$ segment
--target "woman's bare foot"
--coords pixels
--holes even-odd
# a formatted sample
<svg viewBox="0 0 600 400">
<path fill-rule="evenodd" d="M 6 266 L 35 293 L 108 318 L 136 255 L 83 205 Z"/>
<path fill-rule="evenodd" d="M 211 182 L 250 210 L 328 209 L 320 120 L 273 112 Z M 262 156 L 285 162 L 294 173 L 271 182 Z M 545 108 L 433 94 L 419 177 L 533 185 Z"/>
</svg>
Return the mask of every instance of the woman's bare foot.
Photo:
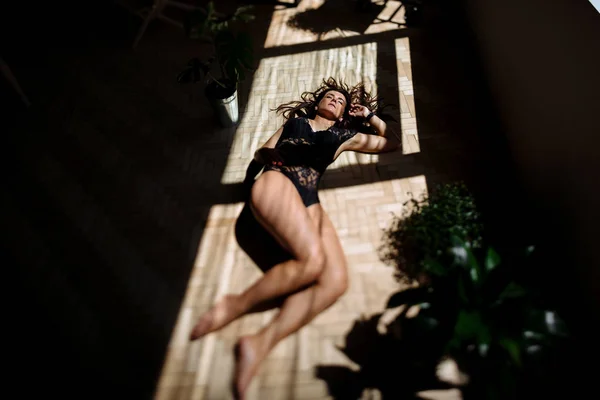
<svg viewBox="0 0 600 400">
<path fill-rule="evenodd" d="M 194 327 L 190 335 L 190 340 L 195 340 L 209 333 L 213 332 L 222 328 L 234 320 L 241 315 L 240 309 L 236 295 L 226 295 L 223 299 L 216 304 L 209 310 L 201 316 L 198 322 Z"/>
<path fill-rule="evenodd" d="M 232 384 L 233 395 L 235 399 L 243 400 L 245 397 L 245 392 L 257 371 L 261 361 L 265 356 L 267 352 L 263 349 L 258 336 L 249 336 L 240 338 L 234 349 L 236 365 L 234 378 Z"/>
</svg>

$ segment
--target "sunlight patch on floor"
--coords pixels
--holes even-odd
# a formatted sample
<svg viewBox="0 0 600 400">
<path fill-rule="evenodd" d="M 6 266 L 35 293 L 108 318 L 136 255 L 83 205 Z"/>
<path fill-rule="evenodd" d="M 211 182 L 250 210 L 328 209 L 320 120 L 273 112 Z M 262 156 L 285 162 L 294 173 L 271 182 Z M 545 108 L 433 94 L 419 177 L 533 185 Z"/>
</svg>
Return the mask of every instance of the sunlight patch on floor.
<svg viewBox="0 0 600 400">
<path fill-rule="evenodd" d="M 163 368 L 160 387 L 168 386 L 171 381 L 191 380 L 190 385 L 201 386 L 208 384 L 207 375 L 211 370 L 209 363 L 216 351 L 215 335 L 210 335 L 200 343 L 188 341 L 190 332 L 200 313 L 209 308 L 218 299 L 227 293 L 239 293 L 260 276 L 260 272 L 249 258 L 238 246 L 235 237 L 235 222 L 243 207 L 242 203 L 212 206 L 194 259 L 193 267 L 176 325 L 171 338 L 167 360 Z M 380 263 L 376 250 L 381 243 L 381 230 L 388 227 L 393 216 L 403 216 L 407 201 L 427 194 L 427 181 L 424 175 L 333 189 L 324 189 L 319 192 L 322 203 L 333 223 L 354 273 L 368 273 Z M 252 331 L 238 324 L 225 330 L 225 337 L 229 338 L 229 333 L 241 334 Z M 254 319 L 270 319 L 272 312 L 261 315 L 255 315 Z M 192 374 L 187 379 L 185 374 Z"/>
<path fill-rule="evenodd" d="M 398 74 L 399 103 L 400 111 L 400 118 L 402 133 L 402 153 L 406 155 L 420 152 L 420 148 L 418 136 L 416 112 L 415 110 L 414 91 L 412 77 L 410 50 L 409 38 L 400 38 L 395 40 L 395 46 Z"/>
<path fill-rule="evenodd" d="M 185 386 L 191 391 L 181 398 L 196 398 L 192 391 L 199 393 L 205 392 L 209 383 L 213 384 L 214 378 L 210 375 L 218 368 L 224 368 L 223 373 L 229 378 L 230 372 L 228 365 L 214 365 L 214 357 L 222 344 L 215 335 L 209 335 L 201 341 L 189 342 L 189 335 L 201 312 L 207 310 L 217 300 L 227 293 L 241 292 L 249 282 L 256 280 L 261 275 L 247 255 L 237 245 L 234 234 L 235 222 L 244 204 L 215 205 L 211 208 L 194 260 L 193 267 L 186 291 L 169 345 L 168 352 L 158 387 L 166 394 L 172 386 Z M 247 329 L 246 334 L 252 331 Z"/>
<path fill-rule="evenodd" d="M 338 229 L 338 233 L 342 238 L 351 230 L 371 225 L 374 228 L 383 229 L 387 227 L 390 222 L 392 214 L 401 217 L 406 209 L 405 203 L 412 199 L 420 199 L 427 194 L 427 181 L 424 175 L 365 184 L 361 184 L 345 187 L 319 190 L 319 196 L 323 205 L 334 224 Z M 368 240 L 372 241 L 374 245 L 381 240 L 381 231 L 373 231 Z M 346 250 L 352 252 L 351 247 L 344 246 Z"/>
<path fill-rule="evenodd" d="M 188 285 L 171 338 L 160 378 L 156 399 L 168 399 L 217 398 L 227 391 L 233 367 L 232 347 L 237 337 L 253 333 L 272 318 L 276 310 L 247 316 L 233 323 L 218 333 L 209 335 L 200 341 L 189 342 L 189 335 L 199 316 L 226 293 L 239 293 L 260 277 L 260 272 L 249 258 L 238 246 L 235 237 L 235 222 L 243 206 L 239 203 L 211 207 L 195 258 Z M 331 344 L 320 333 L 331 329 L 342 334 L 349 330 L 358 313 L 369 315 L 378 311 L 388 295 L 397 286 L 392 277 L 393 271 L 379 260 L 377 250 L 381 243 L 382 229 L 388 227 L 394 214 L 399 216 L 403 214 L 405 202 L 426 192 L 427 185 L 425 175 L 320 191 L 321 200 L 336 229 L 348 261 L 352 283 L 347 294 L 341 301 L 319 316 L 305 328 L 300 336 L 294 335 L 279 344 L 268 358 L 285 366 L 291 364 L 309 370 L 315 365 L 354 365 L 328 346 L 326 352 L 316 352 L 309 349 Z M 270 398 L 265 387 L 256 384 L 249 398 L 254 399 Z M 293 380 L 293 374 L 282 373 L 276 376 L 269 368 L 261 372 L 262 378 L 283 376 Z M 376 298 L 371 299 L 374 290 Z"/>
<path fill-rule="evenodd" d="M 342 337 L 348 332 L 359 315 L 370 315 L 380 311 L 390 293 L 398 288 L 392 276 L 394 270 L 380 262 L 377 250 L 381 244 L 382 230 L 388 227 L 394 215 L 403 216 L 406 207 L 404 203 L 412 198 L 418 198 L 427 192 L 426 176 L 421 175 L 412 177 L 319 191 L 321 200 L 335 227 L 349 264 L 350 286 L 347 294 L 336 304 L 313 320 L 309 325 L 280 343 L 269 356 L 248 393 L 248 399 L 286 399 L 286 395 L 273 396 L 273 389 L 262 384 L 267 380 L 275 382 L 274 386 L 283 390 L 299 378 L 298 373 L 310 375 L 311 390 L 319 388 L 319 398 L 327 398 L 327 386 L 323 381 L 311 378 L 314 365 L 335 365 L 355 368 L 354 364 L 335 349 L 331 337 Z M 243 206 L 239 203 L 212 206 L 195 257 L 188 285 L 169 344 L 155 399 L 167 399 L 226 398 L 233 367 L 233 346 L 238 337 L 256 332 L 272 318 L 276 310 L 249 315 L 233 323 L 217 333 L 208 335 L 200 341 L 190 342 L 188 337 L 199 316 L 226 293 L 239 293 L 260 277 L 260 272 L 249 258 L 238 246 L 235 237 L 235 222 Z"/>
<path fill-rule="evenodd" d="M 246 109 L 237 128 L 221 183 L 225 184 L 243 182 L 246 169 L 255 151 L 267 141 L 283 123 L 284 119 L 271 110 L 284 103 L 299 99 L 303 91 L 311 91 L 317 88 L 324 78 L 332 76 L 342 80 L 351 86 L 361 81 L 377 92 L 376 79 L 377 43 L 364 44 L 281 56 L 262 59 L 255 74 Z M 344 153 L 329 168 L 338 168 L 357 162 L 357 156 Z M 378 155 L 361 155 L 361 163 L 377 163 Z"/>
</svg>

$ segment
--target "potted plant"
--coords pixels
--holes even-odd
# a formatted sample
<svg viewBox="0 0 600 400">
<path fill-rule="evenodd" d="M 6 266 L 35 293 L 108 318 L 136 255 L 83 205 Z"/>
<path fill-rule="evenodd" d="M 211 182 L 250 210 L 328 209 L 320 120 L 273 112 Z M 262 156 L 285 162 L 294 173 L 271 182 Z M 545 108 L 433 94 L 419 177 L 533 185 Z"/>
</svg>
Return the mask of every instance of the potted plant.
<svg viewBox="0 0 600 400">
<path fill-rule="evenodd" d="M 442 360 L 439 377 L 458 386 L 465 386 L 463 393 L 477 399 L 514 399 L 527 383 L 543 380 L 548 371 L 547 365 L 560 353 L 560 345 L 565 344 L 568 338 L 563 321 L 535 289 L 523 283 L 532 248 L 508 261 L 503 261 L 493 248 L 484 248 L 483 225 L 473 198 L 464 184 L 446 184 L 435 188 L 427 198 L 407 202 L 412 205 L 402 218 L 396 218 L 385 234 L 382 248 L 383 259 L 397 267 L 401 281 L 419 281 L 419 287 L 402 290 L 390 297 L 386 309 L 394 309 L 404 304 L 404 311 L 390 326 L 391 332 L 400 332 L 398 338 L 409 343 L 426 341 L 431 361 Z M 419 313 L 408 318 L 406 311 L 415 305 Z M 449 364 L 453 372 L 447 373 Z"/>
<path fill-rule="evenodd" d="M 251 6 L 241 6 L 237 8 L 230 14 L 224 14 L 215 10 L 214 4 L 211 0 L 205 8 L 197 8 L 188 14 L 185 25 L 186 34 L 191 38 L 200 40 L 211 45 L 212 54 L 204 59 L 194 58 L 189 61 L 186 68 L 178 75 L 177 79 L 180 84 L 204 80 L 206 84 L 204 92 L 215 112 L 220 123 L 226 127 L 233 126 L 238 122 L 239 116 L 237 92 L 239 82 L 243 81 L 246 76 L 246 71 L 252 70 L 253 61 L 253 48 L 250 36 L 246 33 L 239 30 L 238 24 L 253 20 L 254 16 L 249 13 Z"/>
<path fill-rule="evenodd" d="M 519 284 L 515 279 L 515 269 L 505 264 L 493 249 L 474 251 L 469 242 L 454 236 L 448 252 L 452 259 L 451 265 L 442 265 L 432 258 L 426 261 L 428 271 L 431 276 L 431 283 L 419 289 L 410 289 L 412 296 L 407 296 L 406 291 L 401 291 L 390 297 L 386 308 L 393 308 L 404 304 L 419 306 L 417 316 L 399 321 L 405 339 L 410 337 L 429 338 L 431 346 L 439 348 L 442 368 L 449 363 L 453 365 L 454 371 L 437 373 L 441 379 L 459 386 L 466 386 L 463 392 L 466 398 L 483 399 L 514 399 L 527 389 L 527 384 L 544 381 L 550 365 L 557 359 L 562 345 L 567 343 L 568 336 L 565 324 L 559 316 L 541 297 L 535 290 Z M 531 249 L 523 255 L 528 258 Z M 526 263 L 519 263 L 522 268 Z"/>
</svg>

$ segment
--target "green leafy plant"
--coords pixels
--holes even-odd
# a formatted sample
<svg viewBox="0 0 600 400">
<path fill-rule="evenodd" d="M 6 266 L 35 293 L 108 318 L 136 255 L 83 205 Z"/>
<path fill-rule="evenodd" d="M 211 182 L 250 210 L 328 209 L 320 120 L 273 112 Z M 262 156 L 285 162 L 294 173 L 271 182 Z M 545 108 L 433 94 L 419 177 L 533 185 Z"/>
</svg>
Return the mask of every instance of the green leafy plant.
<svg viewBox="0 0 600 400">
<path fill-rule="evenodd" d="M 395 216 L 390 227 L 384 231 L 383 243 L 379 250 L 381 259 L 388 264 L 393 265 L 397 271 L 396 275 L 399 280 L 410 281 L 422 278 L 422 275 L 435 275 L 435 271 L 428 271 L 432 268 L 448 266 L 452 264 L 446 251 L 451 245 L 450 237 L 455 236 L 468 241 L 474 249 L 482 246 L 482 225 L 480 215 L 476 208 L 475 200 L 464 184 L 460 183 L 440 185 L 436 186 L 430 195 L 418 200 L 414 199 L 404 204 L 407 208 L 401 217 Z M 433 265 L 430 260 L 440 261 Z"/>
<path fill-rule="evenodd" d="M 487 252 L 475 251 L 469 242 L 453 235 L 448 253 L 452 262 L 452 268 L 443 267 L 440 262 L 432 259 L 426 261 L 428 272 L 435 275 L 434 284 L 422 289 L 411 299 L 410 304 L 421 306 L 417 316 L 406 321 L 409 327 L 423 335 L 436 337 L 443 342 L 443 354 L 452 357 L 471 378 L 478 398 L 493 399 L 514 398 L 522 377 L 527 373 L 540 375 L 556 349 L 568 336 L 564 323 L 554 310 L 546 308 L 535 291 L 527 289 L 516 282 L 507 266 L 503 265 L 500 257 L 491 247 Z M 387 307 L 392 308 L 406 303 L 402 291 L 390 297 Z"/>
<path fill-rule="evenodd" d="M 209 82 L 214 82 L 219 88 L 230 88 L 246 78 L 246 71 L 253 69 L 253 47 L 250 35 L 235 28 L 237 23 L 245 23 L 253 20 L 254 16 L 250 13 L 252 6 L 240 6 L 232 13 L 227 15 L 217 12 L 211 0 L 205 8 L 197 8 L 187 16 L 185 26 L 186 33 L 190 38 L 202 40 L 212 45 L 213 54 L 204 60 L 195 57 L 189 61 L 187 67 L 179 74 L 177 79 L 179 83 L 198 82 L 204 75 Z M 215 62 L 218 66 L 220 74 L 215 75 L 212 70 Z"/>
</svg>

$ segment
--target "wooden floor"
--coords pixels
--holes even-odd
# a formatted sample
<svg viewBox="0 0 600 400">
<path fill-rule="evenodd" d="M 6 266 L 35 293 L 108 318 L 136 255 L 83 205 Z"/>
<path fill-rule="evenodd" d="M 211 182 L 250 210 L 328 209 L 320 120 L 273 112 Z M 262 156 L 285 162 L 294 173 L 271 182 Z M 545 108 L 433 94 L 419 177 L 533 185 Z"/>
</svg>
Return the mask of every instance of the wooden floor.
<svg viewBox="0 0 600 400">
<path fill-rule="evenodd" d="M 335 378 L 316 377 L 316 372 L 335 367 L 360 368 L 338 349 L 356 322 L 382 312 L 389 296 L 400 288 L 391 270 L 378 259 L 382 229 L 390 223 L 393 213 L 402 214 L 404 201 L 427 192 L 433 183 L 457 180 L 476 181 L 480 178 L 476 115 L 482 107 L 468 49 L 454 29 L 454 21 L 431 7 L 422 28 L 405 28 L 399 1 L 375 2 L 372 10 L 361 14 L 341 1 L 302 0 L 296 9 L 258 4 L 252 32 L 257 49 L 257 70 L 240 88 L 241 122 L 234 128 L 218 128 L 199 87 L 179 87 L 173 78 L 188 59 L 203 48 L 182 36 L 182 31 L 158 21 L 152 23 L 135 51 L 129 48 L 140 22 L 116 6 L 103 12 L 115 22 L 85 35 L 90 44 L 47 51 L 49 81 L 15 57 L 12 62 L 34 104 L 30 110 L 16 113 L 11 135 L 15 148 L 15 179 L 8 181 L 12 194 L 2 199 L 8 211 L 7 227 L 14 234 L 7 240 L 17 263 L 29 266 L 23 280 L 40 315 L 55 326 L 54 339 L 66 344 L 63 350 L 84 387 L 133 394 L 134 398 L 183 399 L 227 399 L 232 365 L 232 348 L 238 336 L 256 331 L 273 317 L 273 312 L 246 317 L 194 344 L 186 340 L 195 319 L 226 293 L 239 293 L 261 276 L 258 270 L 236 244 L 232 229 L 242 206 L 238 188 L 252 154 L 283 122 L 271 109 L 317 86 L 324 77 L 333 76 L 352 84 L 363 81 L 396 107 L 392 112 L 399 122 L 391 126 L 402 136 L 403 150 L 383 155 L 343 154 L 324 176 L 320 197 L 337 230 L 349 262 L 350 288 L 340 301 L 296 334 L 281 342 L 268 358 L 250 388 L 249 399 L 334 399 Z M 455 391 L 422 392 L 422 398 L 451 399 L 461 398 Z M 31 345 L 42 361 L 58 354 L 50 346 Z M 366 388 L 362 394 L 363 399 L 381 398 L 377 388 Z"/>
<path fill-rule="evenodd" d="M 381 155 L 343 154 L 330 168 L 324 179 L 320 197 L 338 232 L 349 263 L 350 289 L 337 303 L 296 334 L 282 341 L 270 355 L 249 389 L 249 399 L 330 399 L 327 382 L 315 376 L 316 369 L 331 366 L 345 366 L 353 370 L 361 368 L 336 348 L 345 346 L 345 337 L 357 320 L 366 319 L 382 311 L 390 294 L 399 288 L 393 277 L 393 270 L 379 261 L 377 249 L 381 244 L 382 229 L 391 222 L 392 214 L 401 215 L 406 200 L 419 197 L 427 192 L 427 175 L 432 171 L 407 156 L 421 153 L 415 103 L 411 56 L 410 35 L 403 26 L 403 11 L 399 2 L 389 1 L 376 16 L 383 20 L 399 10 L 392 22 L 372 24 L 362 33 L 338 30 L 320 34 L 290 26 L 289 21 L 311 10 L 319 18 L 315 9 L 325 6 L 323 1 L 302 1 L 298 8 L 283 8 L 274 12 L 265 42 L 266 53 L 253 77 L 245 112 L 233 135 L 231 147 L 221 149 L 227 160 L 221 183 L 232 184 L 243 181 L 246 168 L 255 150 L 267 140 L 284 121 L 270 110 L 287 101 L 298 98 L 302 92 L 317 87 L 323 77 L 334 76 L 352 84 L 364 82 L 400 107 L 393 114 L 400 122 L 393 127 L 402 135 L 403 151 Z M 170 344 L 157 393 L 157 399 L 227 399 L 233 364 L 232 350 L 238 336 L 254 333 L 271 320 L 275 311 L 245 317 L 197 343 L 190 344 L 187 338 L 197 317 L 226 293 L 239 293 L 261 276 L 253 263 L 237 245 L 234 236 L 234 225 L 243 203 L 213 204 L 200 243 L 186 294 Z M 430 398 L 460 398 L 454 390 L 423 393 Z M 363 399 L 378 398 L 377 389 L 365 389 Z M 310 44 L 299 51 L 293 47 L 301 44 Z M 390 69 L 378 67 L 378 61 Z M 315 27 L 319 26 L 319 19 L 314 19 Z M 317 49 L 310 50 L 315 40 Z"/>
</svg>

